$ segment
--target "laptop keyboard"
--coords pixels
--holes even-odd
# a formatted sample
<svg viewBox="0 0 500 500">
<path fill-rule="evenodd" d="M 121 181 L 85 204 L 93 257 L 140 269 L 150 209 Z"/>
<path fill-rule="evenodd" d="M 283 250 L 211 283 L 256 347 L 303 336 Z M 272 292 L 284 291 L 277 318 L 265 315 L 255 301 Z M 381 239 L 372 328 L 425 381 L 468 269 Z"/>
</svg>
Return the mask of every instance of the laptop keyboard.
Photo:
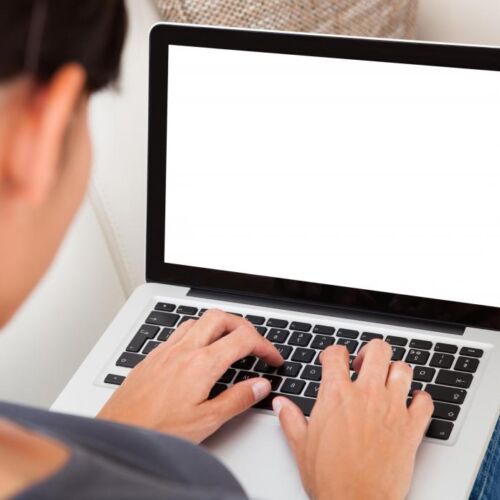
<svg viewBox="0 0 500 500">
<path fill-rule="evenodd" d="M 392 361 L 401 360 L 413 366 L 413 379 L 407 403 L 411 403 L 411 395 L 414 390 L 421 389 L 427 391 L 434 401 L 434 414 L 425 436 L 441 440 L 448 440 L 466 397 L 484 350 L 470 347 L 459 347 L 455 344 L 428 341 L 359 330 L 339 328 L 328 325 L 291 321 L 286 319 L 253 315 L 245 315 L 246 319 L 254 325 L 258 332 L 274 344 L 286 362 L 279 368 L 272 367 L 252 356 L 248 356 L 234 363 L 213 387 L 209 397 L 214 398 L 233 384 L 254 377 L 262 376 L 270 381 L 273 391 L 268 397 L 256 404 L 257 408 L 272 409 L 272 399 L 278 395 L 284 395 L 294 401 L 308 417 L 315 403 L 323 370 L 319 358 L 321 351 L 333 344 L 345 346 L 350 354 L 351 379 L 355 380 L 357 375 L 352 369 L 352 362 L 359 351 L 366 343 L 375 338 L 383 339 L 392 346 Z M 185 321 L 198 318 L 207 310 L 194 307 L 161 302 L 155 306 L 116 362 L 116 367 L 133 368 L 153 350 L 167 340 L 176 328 Z M 119 385 L 125 380 L 123 375 L 107 374 L 104 383 Z M 229 311 L 233 314 L 244 316 L 237 312 Z"/>
</svg>

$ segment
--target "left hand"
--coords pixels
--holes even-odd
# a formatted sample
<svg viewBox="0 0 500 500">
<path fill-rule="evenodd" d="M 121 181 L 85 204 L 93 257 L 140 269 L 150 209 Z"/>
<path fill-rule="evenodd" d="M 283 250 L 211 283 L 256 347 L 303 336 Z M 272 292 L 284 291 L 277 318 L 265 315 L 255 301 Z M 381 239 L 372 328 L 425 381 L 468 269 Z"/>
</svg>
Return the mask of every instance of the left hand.
<svg viewBox="0 0 500 500">
<path fill-rule="evenodd" d="M 239 317 L 216 310 L 209 310 L 197 321 L 191 320 L 182 324 L 165 343 L 154 350 L 133 370 L 99 413 L 98 417 L 147 428 L 174 435 L 199 443 L 212 434 L 227 421 L 249 408 L 269 394 L 271 390 L 270 381 L 259 377 L 237 383 L 212 400 L 206 400 L 213 385 L 234 362 L 250 354 L 261 358 L 270 365 L 277 366 L 283 364 L 283 359 L 272 343 L 260 335 L 249 322 Z"/>
</svg>

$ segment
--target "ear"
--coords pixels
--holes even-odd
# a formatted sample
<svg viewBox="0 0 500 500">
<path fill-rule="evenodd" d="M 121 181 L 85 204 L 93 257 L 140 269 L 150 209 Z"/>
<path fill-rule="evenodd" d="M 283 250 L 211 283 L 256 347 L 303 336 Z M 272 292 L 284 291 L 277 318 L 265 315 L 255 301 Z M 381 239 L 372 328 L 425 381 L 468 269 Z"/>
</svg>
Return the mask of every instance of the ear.
<svg viewBox="0 0 500 500">
<path fill-rule="evenodd" d="M 22 200 L 33 205 L 41 204 L 50 196 L 51 190 L 59 175 L 60 163 L 64 148 L 65 137 L 83 93 L 85 81 L 85 73 L 81 65 L 69 64 L 57 71 L 50 81 L 42 86 L 31 87 L 21 99 L 16 111 L 17 116 L 10 134 L 11 139 L 8 148 L 6 171 L 9 194 L 18 201 Z"/>
</svg>

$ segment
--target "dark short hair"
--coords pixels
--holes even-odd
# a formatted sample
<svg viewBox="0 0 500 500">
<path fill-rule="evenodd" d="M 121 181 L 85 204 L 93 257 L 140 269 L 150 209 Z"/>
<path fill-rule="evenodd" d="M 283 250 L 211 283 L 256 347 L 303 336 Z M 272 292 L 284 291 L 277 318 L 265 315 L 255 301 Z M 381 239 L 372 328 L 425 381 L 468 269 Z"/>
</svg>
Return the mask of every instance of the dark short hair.
<svg viewBox="0 0 500 500">
<path fill-rule="evenodd" d="M 90 92 L 98 90 L 115 81 L 119 75 L 121 55 L 127 28 L 127 19 L 125 6 L 123 0 L 0 0 L 0 82 L 28 73 L 39 81 L 46 81 L 65 63 L 78 62 L 85 68 L 87 75 L 86 89 Z M 33 43 L 33 30 L 38 28 L 40 36 L 35 39 L 36 65 L 32 67 L 28 66 L 30 38 Z"/>
</svg>

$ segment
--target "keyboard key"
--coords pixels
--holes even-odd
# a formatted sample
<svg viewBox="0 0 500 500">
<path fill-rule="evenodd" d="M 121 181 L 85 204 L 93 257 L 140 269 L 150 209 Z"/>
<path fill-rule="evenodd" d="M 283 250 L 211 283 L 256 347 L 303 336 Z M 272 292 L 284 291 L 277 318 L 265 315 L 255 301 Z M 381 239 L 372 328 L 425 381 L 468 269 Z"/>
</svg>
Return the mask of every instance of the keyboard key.
<svg viewBox="0 0 500 500">
<path fill-rule="evenodd" d="M 433 344 L 429 341 L 414 339 L 410 341 L 410 348 L 429 350 L 431 349 Z"/>
<path fill-rule="evenodd" d="M 281 328 L 286 328 L 288 325 L 288 321 L 279 319 L 271 318 L 267 321 L 266 326 L 270 327 Z"/>
<path fill-rule="evenodd" d="M 255 325 L 259 326 L 264 324 L 265 320 L 265 318 L 260 316 L 251 315 L 247 315 L 246 318 L 246 319 L 254 325 Z"/>
<path fill-rule="evenodd" d="M 307 365 L 302 372 L 301 377 L 303 379 L 317 381 L 321 380 L 322 373 L 322 369 L 320 366 L 308 365 Z"/>
<path fill-rule="evenodd" d="M 243 358 L 230 365 L 234 368 L 245 370 L 250 370 L 253 366 L 255 364 L 256 358 L 252 356 L 247 356 Z"/>
<path fill-rule="evenodd" d="M 316 398 L 319 390 L 320 384 L 314 382 L 310 382 L 308 385 L 304 395 L 312 398 Z"/>
<path fill-rule="evenodd" d="M 125 377 L 123 376 L 118 375 L 114 374 L 107 374 L 103 382 L 114 385 L 121 385 L 125 379 Z"/>
<path fill-rule="evenodd" d="M 369 341 L 375 339 L 383 339 L 383 335 L 382 334 L 367 332 L 363 332 L 361 336 L 361 340 L 364 341 Z"/>
<path fill-rule="evenodd" d="M 234 316 L 241 317 L 242 319 L 243 315 L 239 313 L 233 312 L 228 311 L 228 314 L 230 314 Z"/>
<path fill-rule="evenodd" d="M 176 306 L 173 304 L 160 302 L 156 304 L 155 309 L 155 310 L 167 312 L 172 312 L 174 311 Z"/>
<path fill-rule="evenodd" d="M 264 373 L 271 373 L 275 372 L 277 368 L 269 365 L 265 362 L 263 360 L 259 360 L 253 369 L 254 371 Z"/>
<path fill-rule="evenodd" d="M 271 342 L 276 343 L 284 343 L 289 335 L 291 333 L 287 330 L 285 330 L 277 328 L 271 328 L 268 334 L 267 333 L 267 337 Z"/>
<path fill-rule="evenodd" d="M 280 377 L 272 375 L 264 375 L 263 377 L 271 382 L 271 387 L 272 391 L 277 391 L 280 386 L 283 379 Z"/>
<path fill-rule="evenodd" d="M 353 339 L 355 339 L 359 336 L 359 332 L 355 330 L 347 329 L 339 329 L 337 332 L 337 337 Z"/>
<path fill-rule="evenodd" d="M 292 351 L 292 347 L 285 345 L 279 344 L 275 344 L 275 346 L 279 353 L 280 353 L 284 360 L 288 359 Z"/>
<path fill-rule="evenodd" d="M 394 336 L 387 336 L 385 340 L 388 343 L 395 346 L 404 346 L 408 343 L 408 339 L 402 337 Z"/>
<path fill-rule="evenodd" d="M 298 332 L 293 332 L 288 342 L 291 345 L 302 346 L 304 347 L 308 345 L 312 337 L 312 335 L 308 333 Z"/>
<path fill-rule="evenodd" d="M 411 385 L 409 392 L 409 396 L 411 396 L 415 390 L 422 390 L 423 386 L 423 384 L 419 382 L 415 382 L 413 381 L 412 380 Z"/>
<path fill-rule="evenodd" d="M 430 424 L 426 433 L 426 437 L 438 439 L 442 440 L 446 440 L 450 437 L 453 427 L 453 423 L 447 421 L 437 420 L 433 419 Z"/>
<path fill-rule="evenodd" d="M 358 346 L 359 342 L 351 339 L 340 338 L 337 342 L 337 345 L 343 345 L 347 348 L 349 353 L 353 354 Z"/>
<path fill-rule="evenodd" d="M 327 347 L 334 344 L 335 340 L 331 337 L 322 335 L 315 335 L 313 341 L 311 345 L 311 348 L 323 350 Z"/>
<path fill-rule="evenodd" d="M 425 365 L 427 362 L 430 356 L 430 352 L 424 350 L 410 349 L 405 359 L 406 363 L 410 363 L 420 365 Z"/>
<path fill-rule="evenodd" d="M 159 325 L 168 327 L 172 327 L 176 324 L 180 317 L 178 314 L 174 314 L 170 313 L 153 311 L 151 312 L 146 320 L 146 323 Z"/>
<path fill-rule="evenodd" d="M 322 353 L 318 353 L 314 362 L 314 365 L 319 366 L 321 365 L 320 358 L 320 354 Z"/>
<path fill-rule="evenodd" d="M 150 337 L 141 333 L 141 331 L 139 331 L 133 338 L 128 345 L 126 349 L 126 351 L 131 352 L 139 352 L 142 348 L 143 346 Z"/>
<path fill-rule="evenodd" d="M 467 394 L 467 390 L 428 384 L 424 389 L 431 394 L 433 400 L 453 403 L 458 404 L 462 404 Z"/>
<path fill-rule="evenodd" d="M 349 356 L 349 368 L 352 372 L 353 368 L 353 363 L 356 358 L 356 356 Z"/>
<path fill-rule="evenodd" d="M 168 340 L 168 339 L 174 331 L 174 329 L 172 328 L 163 328 L 157 339 L 157 340 L 161 341 L 165 341 Z"/>
<path fill-rule="evenodd" d="M 301 348 L 296 348 L 292 356 L 292 361 L 295 361 L 303 363 L 310 363 L 313 359 L 316 351 L 315 351 L 311 349 Z"/>
<path fill-rule="evenodd" d="M 335 328 L 333 327 L 321 325 L 316 325 L 313 330 L 313 333 L 317 334 L 326 335 L 333 335 L 335 331 Z"/>
<path fill-rule="evenodd" d="M 281 375 L 289 377 L 296 377 L 299 373 L 302 367 L 303 366 L 299 363 L 286 361 L 278 370 L 278 375 Z"/>
<path fill-rule="evenodd" d="M 179 322 L 178 325 L 179 326 L 183 323 L 189 320 L 193 320 L 195 321 L 199 319 L 198 317 L 192 316 L 183 316 Z"/>
<path fill-rule="evenodd" d="M 161 342 L 153 341 L 149 341 L 144 348 L 142 352 L 142 353 L 146 355 L 148 354 L 160 345 L 161 345 Z"/>
<path fill-rule="evenodd" d="M 394 361 L 398 361 L 402 360 L 406 352 L 406 349 L 392 345 L 391 347 L 393 352 L 391 360 Z"/>
<path fill-rule="evenodd" d="M 229 368 L 222 376 L 220 379 L 221 384 L 222 383 L 229 384 L 233 379 L 236 373 L 236 370 Z"/>
<path fill-rule="evenodd" d="M 253 372 L 245 371 L 240 371 L 237 376 L 235 380 L 234 379 L 234 384 L 238 383 L 239 382 L 244 381 L 249 379 L 258 377 L 258 374 Z"/>
<path fill-rule="evenodd" d="M 303 332 L 308 332 L 311 330 L 312 326 L 311 324 L 300 322 L 292 322 L 289 327 L 291 330 L 295 330 Z"/>
<path fill-rule="evenodd" d="M 357 372 L 353 372 L 351 376 L 351 381 L 354 382 L 356 381 L 358 377 L 358 373 Z"/>
<path fill-rule="evenodd" d="M 459 413 L 461 408 L 459 406 L 451 404 L 438 402 L 434 402 L 434 411 L 432 417 L 439 418 L 447 420 L 451 420 L 453 421 L 457 419 Z"/>
<path fill-rule="evenodd" d="M 483 355 L 483 350 L 475 348 L 466 347 L 462 347 L 460 351 L 460 355 L 463 355 L 473 357 L 481 358 Z"/>
<path fill-rule="evenodd" d="M 212 399 L 216 397 L 222 393 L 223 391 L 227 389 L 227 386 L 223 384 L 219 383 L 216 383 L 211 390 L 209 394 L 208 399 Z"/>
<path fill-rule="evenodd" d="M 479 364 L 479 360 L 476 358 L 472 358 L 464 357 L 460 356 L 457 360 L 456 365 L 455 363 L 454 369 L 457 370 L 473 373 L 476 371 Z"/>
<path fill-rule="evenodd" d="M 432 368 L 416 366 L 413 371 L 413 379 L 418 381 L 427 382 L 431 382 L 433 378 L 436 371 L 436 370 Z"/>
<path fill-rule="evenodd" d="M 286 397 L 300 407 L 305 416 L 310 416 L 313 407 L 315 403 L 314 399 L 302 397 L 294 395 L 288 395 L 287 393 Z M 272 392 L 264 399 L 254 405 L 255 408 L 259 408 L 263 409 L 272 410 L 272 400 L 277 396 L 283 396 L 283 394 Z"/>
<path fill-rule="evenodd" d="M 160 327 L 152 325 L 142 325 L 140 329 L 139 329 L 137 333 L 140 333 L 144 335 L 150 339 L 153 339 L 156 335 L 160 329 Z"/>
<path fill-rule="evenodd" d="M 286 378 L 281 388 L 281 392 L 291 394 L 297 394 L 297 395 L 301 393 L 305 385 L 305 382 L 301 380 Z"/>
<path fill-rule="evenodd" d="M 458 348 L 456 345 L 449 344 L 443 343 L 436 343 L 434 349 L 436 352 L 440 352 L 453 354 L 457 352 Z"/>
<path fill-rule="evenodd" d="M 208 310 L 205 308 L 203 308 L 198 311 L 198 316 L 200 317 Z"/>
<path fill-rule="evenodd" d="M 455 358 L 452 355 L 448 354 L 435 353 L 432 357 L 430 362 L 430 366 L 448 369 L 449 368 L 451 367 Z"/>
<path fill-rule="evenodd" d="M 255 328 L 259 334 L 263 335 L 263 337 L 266 333 L 268 329 L 266 327 L 260 326 L 256 326 Z"/>
<path fill-rule="evenodd" d="M 439 370 L 438 375 L 435 382 L 437 384 L 448 385 L 463 388 L 469 388 L 473 380 L 473 376 L 468 373 L 463 373 L 455 371 L 443 370 Z"/>
<path fill-rule="evenodd" d="M 198 308 L 190 306 L 182 306 L 182 305 L 178 307 L 176 312 L 179 314 L 184 315 L 193 316 L 197 314 L 198 312 Z"/>
<path fill-rule="evenodd" d="M 129 368 L 133 368 L 139 363 L 147 357 L 145 355 L 127 352 L 121 354 L 116 363 L 117 366 Z"/>
</svg>

